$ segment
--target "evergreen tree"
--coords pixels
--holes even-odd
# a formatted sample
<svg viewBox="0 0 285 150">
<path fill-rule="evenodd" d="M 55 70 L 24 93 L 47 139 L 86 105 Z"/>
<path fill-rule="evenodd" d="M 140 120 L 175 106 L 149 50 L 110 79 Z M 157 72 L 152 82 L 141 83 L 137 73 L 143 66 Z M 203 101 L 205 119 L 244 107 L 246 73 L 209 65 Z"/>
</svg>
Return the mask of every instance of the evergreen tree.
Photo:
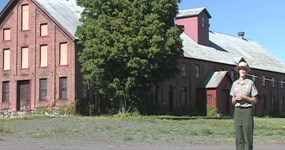
<svg viewBox="0 0 285 150">
<path fill-rule="evenodd" d="M 82 72 L 86 83 L 89 88 L 95 88 L 97 92 L 103 100 L 109 102 L 109 107 L 116 111 L 127 111 L 134 108 L 141 110 L 143 109 L 147 95 L 154 84 L 166 79 L 173 77 L 177 72 L 177 59 L 183 55 L 181 35 L 183 29 L 175 25 L 175 18 L 178 12 L 178 4 L 181 0 L 77 0 L 78 5 L 85 8 L 81 16 L 81 24 L 78 28 L 76 33 L 79 38 L 79 42 L 85 49 L 79 54 L 79 60 L 82 66 Z"/>
</svg>

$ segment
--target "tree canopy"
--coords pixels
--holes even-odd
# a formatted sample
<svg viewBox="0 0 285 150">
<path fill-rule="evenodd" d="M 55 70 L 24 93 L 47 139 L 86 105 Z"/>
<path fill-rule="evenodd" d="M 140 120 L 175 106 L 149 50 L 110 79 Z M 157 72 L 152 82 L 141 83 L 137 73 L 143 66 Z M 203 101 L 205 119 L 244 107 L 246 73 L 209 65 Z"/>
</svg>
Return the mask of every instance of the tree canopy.
<svg viewBox="0 0 285 150">
<path fill-rule="evenodd" d="M 177 72 L 177 59 L 183 55 L 182 46 L 182 41 L 180 36 L 183 31 L 181 27 L 175 25 L 175 18 L 178 12 L 178 4 L 181 0 L 77 0 L 78 5 L 85 8 L 81 16 L 81 24 L 77 29 L 76 35 L 79 37 L 79 43 L 83 46 L 84 50 L 79 55 L 79 60 L 82 66 L 82 71 L 85 82 L 88 87 L 95 89 L 102 99 L 109 102 L 109 107 L 114 110 L 119 110 L 124 111 L 128 108 L 143 108 L 144 103 L 151 88 L 155 84 L 169 78 L 173 77 Z"/>
</svg>

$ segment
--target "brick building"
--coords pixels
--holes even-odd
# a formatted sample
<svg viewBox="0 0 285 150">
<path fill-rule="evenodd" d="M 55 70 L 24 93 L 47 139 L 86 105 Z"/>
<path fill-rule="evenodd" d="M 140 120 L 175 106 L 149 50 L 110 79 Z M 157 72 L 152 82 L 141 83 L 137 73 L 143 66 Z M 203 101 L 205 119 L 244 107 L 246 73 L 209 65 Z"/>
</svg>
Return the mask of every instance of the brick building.
<svg viewBox="0 0 285 150">
<path fill-rule="evenodd" d="M 1 41 L 0 50 L 1 48 L 0 59 L 1 72 L 0 79 L 1 98 L 0 109 L 3 110 L 15 111 L 32 110 L 43 107 L 59 106 L 66 106 L 74 103 L 76 99 L 81 97 L 82 89 L 82 81 L 78 63 L 78 52 L 80 48 L 76 43 L 76 38 L 74 34 L 76 30 L 76 26 L 79 22 L 80 12 L 83 10 L 73 2 L 63 1 L 23 0 L 11 0 L 1 13 L 0 20 L 0 33 Z"/>
<path fill-rule="evenodd" d="M 1 92 L 0 97 L 0 110 L 18 111 L 25 110 L 32 110 L 43 107 L 58 106 L 65 106 L 74 103 L 76 99 L 80 99 L 86 96 L 82 82 L 82 78 L 78 61 L 78 52 L 82 49 L 77 43 L 77 38 L 75 35 L 76 28 L 79 23 L 80 14 L 83 9 L 76 5 L 76 0 L 11 0 L 1 13 L 0 18 L 0 66 L 2 67 L 0 73 L 0 88 Z M 248 62 L 253 71 L 248 76 L 255 81 L 258 90 L 261 98 L 255 108 L 256 115 L 268 115 L 272 114 L 285 116 L 285 64 L 276 57 L 269 53 L 266 49 L 256 42 L 245 38 L 243 32 L 240 32 L 239 37 L 232 36 L 216 32 L 210 31 L 209 26 L 210 13 L 204 8 L 181 10 L 176 19 L 176 24 L 183 25 L 185 30 L 181 36 L 183 43 L 184 56 L 179 61 L 180 74 L 175 78 L 171 80 L 165 81 L 155 86 L 153 90 L 153 103 L 158 107 L 159 112 L 171 114 L 179 114 L 194 115 L 205 114 L 206 106 L 209 105 L 216 107 L 219 113 L 230 115 L 233 109 L 230 103 L 231 98 L 229 95 L 231 84 L 239 75 L 232 70 L 239 60 L 244 59 Z"/>
</svg>

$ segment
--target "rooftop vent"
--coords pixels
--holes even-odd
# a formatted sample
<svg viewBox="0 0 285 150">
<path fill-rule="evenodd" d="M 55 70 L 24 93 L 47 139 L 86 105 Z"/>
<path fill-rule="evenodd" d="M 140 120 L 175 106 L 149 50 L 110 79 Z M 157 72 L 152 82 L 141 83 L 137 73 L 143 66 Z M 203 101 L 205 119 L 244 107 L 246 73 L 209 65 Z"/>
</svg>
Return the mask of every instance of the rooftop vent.
<svg viewBox="0 0 285 150">
<path fill-rule="evenodd" d="M 244 34 L 246 33 L 242 32 L 238 32 L 238 36 L 242 39 L 244 39 Z"/>
</svg>

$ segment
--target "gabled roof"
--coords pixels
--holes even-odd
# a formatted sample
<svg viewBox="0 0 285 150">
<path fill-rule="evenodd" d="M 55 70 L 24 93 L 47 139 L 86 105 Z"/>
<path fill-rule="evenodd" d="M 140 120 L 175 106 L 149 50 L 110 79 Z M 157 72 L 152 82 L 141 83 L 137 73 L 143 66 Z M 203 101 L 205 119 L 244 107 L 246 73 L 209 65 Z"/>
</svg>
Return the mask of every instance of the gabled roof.
<svg viewBox="0 0 285 150">
<path fill-rule="evenodd" d="M 251 68 L 266 70 L 274 72 L 285 73 L 285 63 L 275 56 L 271 54 L 268 50 L 258 43 L 254 41 L 249 40 L 220 33 L 214 32 L 209 32 L 210 46 L 206 46 L 198 44 L 188 36 L 184 33 L 180 35 L 183 40 L 183 44 L 184 56 L 188 58 L 192 58 L 202 60 L 221 63 L 231 65 L 236 65 L 241 58 L 245 59 L 248 63 Z"/>
<path fill-rule="evenodd" d="M 195 16 L 199 15 L 201 12 L 205 11 L 209 18 L 211 18 L 211 16 L 205 7 L 200 7 L 202 8 L 188 9 L 184 10 L 180 10 L 178 16 L 177 14 L 176 18 L 181 18 Z"/>
<path fill-rule="evenodd" d="M 62 27 L 69 32 L 69 34 L 76 38 L 75 34 L 77 27 L 80 23 L 79 19 L 80 19 L 82 13 L 84 8 L 81 7 L 77 5 L 76 0 L 33 0 L 39 7 L 44 9 L 44 11 L 58 22 Z"/>
<path fill-rule="evenodd" d="M 227 74 L 227 71 L 216 71 L 211 77 L 207 84 L 206 84 L 205 88 L 217 88 L 220 84 L 221 82 Z"/>
<path fill-rule="evenodd" d="M 84 9 L 81 7 L 77 5 L 76 0 L 30 0 L 33 2 L 41 9 L 54 21 L 55 21 L 57 25 L 67 32 L 68 35 L 72 36 L 72 38 L 76 39 L 75 33 L 78 25 L 81 24 L 79 20 Z M 10 0 L 3 10 L 0 15 L 0 19 L 3 20 L 5 16 L 11 9 L 13 7 L 20 1 L 16 0 Z"/>
<path fill-rule="evenodd" d="M 184 32 L 181 36 L 183 43 L 184 57 L 208 61 L 226 64 L 231 65 L 236 65 L 241 58 L 244 58 L 248 63 L 251 68 L 271 71 L 276 72 L 285 73 L 285 63 L 272 54 L 265 48 L 257 42 L 236 37 L 220 33 L 214 32 L 209 32 L 210 46 L 205 46 L 198 44 L 188 36 Z M 62 27 L 74 38 L 76 38 L 75 34 L 77 27 L 80 23 L 79 20 L 83 11 L 83 8 L 77 5 L 75 0 L 31 0 L 37 5 L 53 19 Z M 203 10 L 211 17 L 205 7 L 202 8 L 183 10 L 176 16 L 179 17 L 192 16 L 199 15 Z M 6 11 L 7 11 L 18 1 L 12 0 L 8 4 L 2 12 L 0 16 L 1 20 L 5 15 Z"/>
</svg>

